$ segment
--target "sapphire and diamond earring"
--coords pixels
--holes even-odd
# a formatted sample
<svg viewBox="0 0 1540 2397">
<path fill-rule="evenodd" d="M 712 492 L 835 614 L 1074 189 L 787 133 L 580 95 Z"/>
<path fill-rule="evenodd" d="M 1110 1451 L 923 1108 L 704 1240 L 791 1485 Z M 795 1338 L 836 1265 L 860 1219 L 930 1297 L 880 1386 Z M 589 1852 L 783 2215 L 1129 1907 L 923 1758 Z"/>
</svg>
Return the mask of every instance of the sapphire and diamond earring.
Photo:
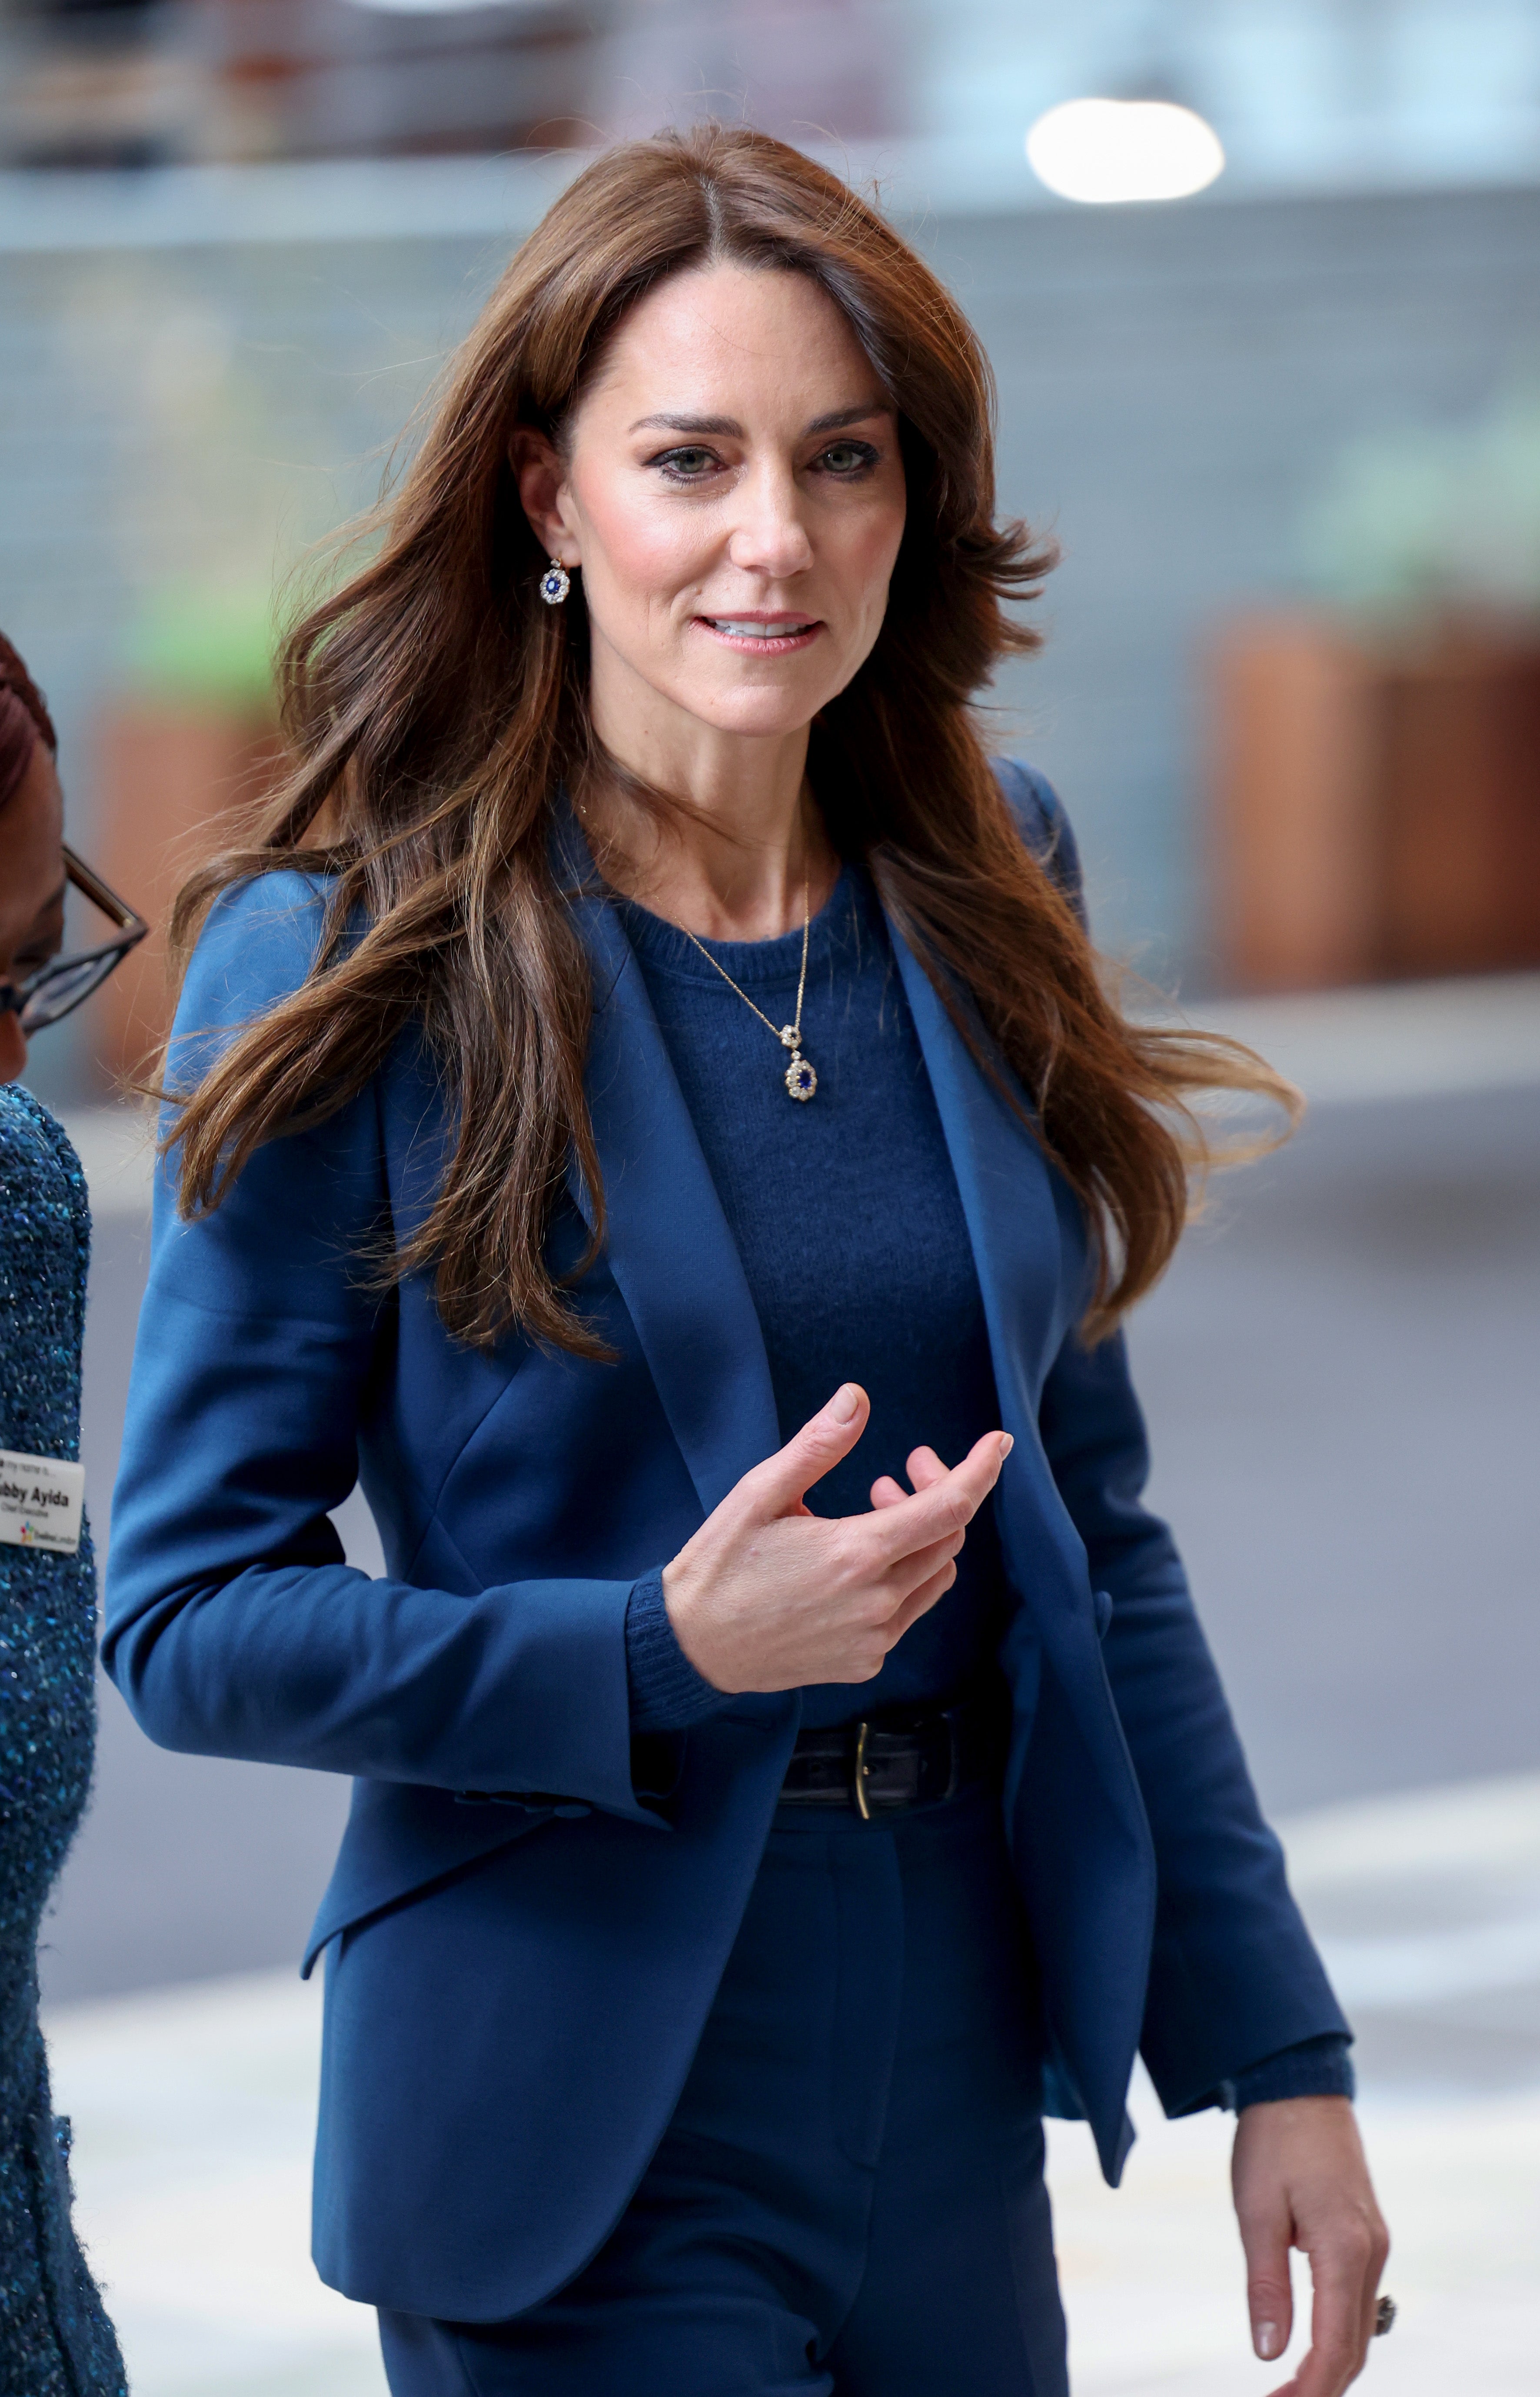
<svg viewBox="0 0 1540 2397">
<path fill-rule="evenodd" d="M 550 607 L 559 606 L 568 598 L 571 585 L 570 576 L 558 560 L 553 557 L 538 586 L 541 597 Z"/>
</svg>

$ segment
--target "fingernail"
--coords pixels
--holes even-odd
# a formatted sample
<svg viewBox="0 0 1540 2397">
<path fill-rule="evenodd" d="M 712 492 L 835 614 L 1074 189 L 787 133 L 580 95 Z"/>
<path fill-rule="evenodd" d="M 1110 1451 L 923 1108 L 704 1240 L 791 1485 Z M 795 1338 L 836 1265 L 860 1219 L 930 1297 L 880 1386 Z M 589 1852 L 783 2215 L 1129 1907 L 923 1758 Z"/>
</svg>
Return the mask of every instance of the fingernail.
<svg viewBox="0 0 1540 2397">
<path fill-rule="evenodd" d="M 1264 2322 L 1255 2326 L 1255 2345 L 1258 2355 L 1264 2361 L 1273 2361 L 1281 2350 L 1278 2325 L 1270 2322 Z"/>
<path fill-rule="evenodd" d="M 834 1421 L 842 1424 L 850 1422 L 856 1414 L 860 1401 L 860 1392 L 856 1385 L 845 1384 L 837 1390 L 829 1403 L 827 1412 Z"/>
<path fill-rule="evenodd" d="M 1000 1460 L 1002 1464 L 1011 1452 L 1014 1444 L 1012 1436 L 1002 1433 L 1000 1437 L 1000 1447 L 999 1451 Z"/>
</svg>

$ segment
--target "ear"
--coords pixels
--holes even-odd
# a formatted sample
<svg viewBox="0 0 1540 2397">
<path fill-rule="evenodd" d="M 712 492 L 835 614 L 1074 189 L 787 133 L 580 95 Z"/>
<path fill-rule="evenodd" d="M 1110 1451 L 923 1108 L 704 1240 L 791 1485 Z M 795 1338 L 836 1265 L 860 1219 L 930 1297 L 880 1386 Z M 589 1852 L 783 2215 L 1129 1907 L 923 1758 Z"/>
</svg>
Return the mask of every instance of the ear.
<svg viewBox="0 0 1540 2397">
<path fill-rule="evenodd" d="M 542 548 L 569 569 L 582 565 L 581 546 L 568 521 L 566 468 L 547 436 L 532 427 L 516 426 L 510 440 L 509 457 L 525 513 Z"/>
</svg>

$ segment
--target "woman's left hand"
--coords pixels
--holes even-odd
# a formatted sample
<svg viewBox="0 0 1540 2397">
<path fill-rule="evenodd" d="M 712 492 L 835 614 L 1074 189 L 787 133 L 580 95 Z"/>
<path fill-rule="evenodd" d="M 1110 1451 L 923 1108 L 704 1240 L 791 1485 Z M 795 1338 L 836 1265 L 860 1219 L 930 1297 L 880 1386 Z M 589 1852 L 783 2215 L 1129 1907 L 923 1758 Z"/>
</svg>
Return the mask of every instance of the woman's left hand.
<svg viewBox="0 0 1540 2397">
<path fill-rule="evenodd" d="M 1295 2375 L 1274 2397 L 1338 2397 L 1360 2373 L 1374 2327 L 1378 2283 L 1390 2243 L 1374 2197 L 1352 2106 L 1342 2096 L 1307 2096 L 1247 2106 L 1238 2121 L 1232 2161 L 1232 2186 L 1248 2272 L 1248 2297 L 1255 2351 L 1265 2362 L 1282 2355 L 1293 2327 L 1288 2251 L 1299 2247 L 1309 2259 L 1313 2288 L 1310 2346 Z"/>
</svg>

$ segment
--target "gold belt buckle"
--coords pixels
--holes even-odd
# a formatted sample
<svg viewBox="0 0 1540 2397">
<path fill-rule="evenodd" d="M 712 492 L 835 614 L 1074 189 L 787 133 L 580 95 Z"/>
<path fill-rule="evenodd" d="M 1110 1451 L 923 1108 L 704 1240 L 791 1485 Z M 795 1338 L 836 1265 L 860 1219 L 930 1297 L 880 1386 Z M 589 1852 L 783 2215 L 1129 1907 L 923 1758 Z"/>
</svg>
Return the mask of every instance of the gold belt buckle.
<svg viewBox="0 0 1540 2397">
<path fill-rule="evenodd" d="M 852 1778 L 853 1796 L 858 1814 L 863 1821 L 869 1822 L 873 1819 L 866 1785 L 870 1770 L 866 1758 L 867 1746 L 871 1726 L 869 1721 L 864 1720 L 858 1723 Z"/>
</svg>

